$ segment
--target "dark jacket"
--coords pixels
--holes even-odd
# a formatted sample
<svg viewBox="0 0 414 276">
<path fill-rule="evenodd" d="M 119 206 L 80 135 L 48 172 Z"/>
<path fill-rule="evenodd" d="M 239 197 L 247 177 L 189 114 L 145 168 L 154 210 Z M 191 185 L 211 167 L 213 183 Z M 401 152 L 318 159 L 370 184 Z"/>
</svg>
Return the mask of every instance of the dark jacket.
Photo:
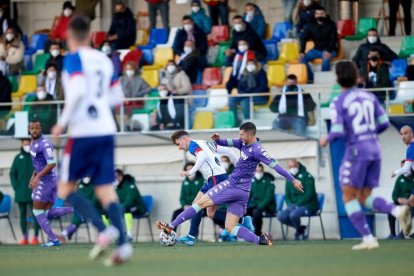
<svg viewBox="0 0 414 276">
<path fill-rule="evenodd" d="M 165 128 L 170 129 L 179 129 L 184 127 L 184 104 L 183 100 L 179 99 L 175 99 L 173 98 L 175 97 L 170 94 L 167 99 L 161 99 L 159 102 L 157 111 L 157 123 L 158 125 L 163 124 Z M 176 112 L 175 118 L 172 118 L 172 117 L 169 111 L 168 104 L 168 103 L 171 99 L 173 102 L 173 107 L 175 108 L 175 112 Z"/>
<path fill-rule="evenodd" d="M 261 39 L 263 39 L 265 38 L 266 30 L 266 24 L 264 16 L 260 8 L 260 7 L 255 4 L 255 11 L 254 15 L 252 19 L 249 23 L 251 26 L 256 32 Z M 246 21 L 247 15 L 247 13 L 244 13 L 243 16 L 243 20 Z"/>
<path fill-rule="evenodd" d="M 365 88 L 386 88 L 392 86 L 390 81 L 389 78 L 389 68 L 387 64 L 381 63 L 377 65 L 376 72 L 376 78 L 377 78 L 375 83 L 370 79 L 369 74 L 371 70 L 370 64 L 368 62 L 368 64 L 360 69 L 360 75 L 364 78 L 365 82 Z M 385 102 L 386 98 L 386 91 L 375 91 L 374 93 L 380 101 L 381 102 Z"/>
<path fill-rule="evenodd" d="M 210 33 L 211 32 L 212 24 L 210 17 L 207 16 L 204 8 L 199 8 L 201 9 L 197 12 L 191 12 L 191 14 L 190 15 L 194 22 L 199 28 L 203 30 L 203 31 L 206 35 Z"/>
<path fill-rule="evenodd" d="M 392 194 L 392 198 L 393 202 L 398 203 L 398 198 L 404 198 L 408 199 L 411 195 L 413 190 L 414 190 L 414 180 L 406 177 L 404 175 L 400 175 L 396 180 L 394 188 Z"/>
<path fill-rule="evenodd" d="M 188 76 L 190 78 L 191 84 L 195 84 L 197 81 L 197 77 L 200 66 L 200 56 L 198 50 L 195 49 L 195 50 L 188 55 L 180 61 L 178 65 Z"/>
<path fill-rule="evenodd" d="M 267 54 L 267 51 L 264 45 L 262 40 L 258 35 L 256 32 L 249 23 L 245 22 L 244 21 L 245 26 L 246 26 L 244 31 L 238 32 L 237 33 L 234 29 L 232 32 L 232 40 L 230 48 L 236 50 L 237 52 L 238 46 L 238 41 L 243 40 L 247 41 L 250 50 L 254 51 L 256 56 L 257 60 L 261 61 L 264 60 Z"/>
<path fill-rule="evenodd" d="M 268 173 L 264 173 L 263 177 L 259 180 L 255 178 L 253 180 L 250 194 L 250 198 L 248 204 L 248 209 L 258 209 L 263 212 L 263 211 L 273 213 L 276 211 L 275 196 L 275 187 L 274 180 L 275 180 L 274 176 Z"/>
<path fill-rule="evenodd" d="M 331 53 L 333 51 L 337 51 L 337 31 L 336 24 L 328 17 L 326 17 L 326 21 L 320 24 L 315 21 L 310 23 L 309 27 L 304 30 L 302 39 L 300 40 L 301 44 L 300 53 L 304 53 L 307 40 L 313 40 L 315 44 L 314 49 L 321 51 L 327 51 Z"/>
<path fill-rule="evenodd" d="M 113 42 L 113 49 L 127 49 L 131 46 L 135 44 L 136 38 L 136 22 L 132 13 L 128 7 L 124 12 L 120 13 L 115 13 L 109 30 L 107 35 L 111 35 L 118 34 L 118 39 Z"/>
<path fill-rule="evenodd" d="M 307 207 L 312 213 L 318 210 L 318 203 L 317 194 L 315 188 L 314 178 L 311 174 L 307 172 L 306 168 L 299 162 L 299 171 L 294 177 L 302 182 L 304 192 L 297 191 L 294 187 L 290 181 L 286 181 L 285 188 L 285 201 L 287 206 L 294 205 Z"/>
<path fill-rule="evenodd" d="M 55 65 L 57 70 L 60 72 L 62 72 L 63 66 L 63 61 L 64 57 L 62 55 L 58 55 L 56 58 L 52 57 L 52 56 L 48 59 L 46 63 L 45 70 L 51 65 Z"/>
<path fill-rule="evenodd" d="M 315 10 L 321 7 L 321 5 L 317 3 L 314 3 L 310 5 L 299 11 L 299 19 L 296 25 L 296 28 L 298 32 L 302 32 L 308 24 L 309 24 L 315 21 L 314 14 L 315 16 Z"/>
<path fill-rule="evenodd" d="M 358 69 L 366 66 L 368 62 L 368 54 L 371 48 L 375 48 L 379 50 L 381 58 L 384 61 L 391 61 L 398 58 L 397 54 L 392 51 L 387 45 L 382 43 L 380 39 L 379 37 L 376 43 L 372 44 L 367 41 L 359 46 L 357 51 L 355 55 L 352 59 L 357 65 Z"/>
<path fill-rule="evenodd" d="M 33 173 L 34 169 L 30 153 L 27 153 L 21 149 L 21 152 L 15 157 L 13 162 L 9 173 L 11 184 L 15 192 L 15 202 L 20 203 L 31 203 L 32 201 L 31 195 L 33 191 L 29 187 L 29 183 Z"/>
<path fill-rule="evenodd" d="M 195 40 L 195 45 L 196 49 L 198 49 L 201 56 L 206 56 L 208 48 L 208 44 L 206 35 L 195 23 L 193 29 L 193 33 Z M 184 45 L 186 40 L 187 42 L 187 33 L 184 29 L 180 29 L 177 33 L 173 44 L 173 49 L 175 54 L 181 56 L 181 55 L 184 51 Z"/>
<path fill-rule="evenodd" d="M 11 95 L 12 93 L 12 85 L 7 77 L 4 77 L 0 71 L 0 103 L 11 103 L 12 99 Z M 11 106 L 0 106 L 0 112 L 6 112 L 11 110 Z"/>
<path fill-rule="evenodd" d="M 201 173 L 196 173 L 196 176 L 194 180 L 190 180 L 187 176 L 185 179 L 182 183 L 180 197 L 180 204 L 182 208 L 186 205 L 192 205 L 194 199 L 203 185 L 205 181 Z"/>
<path fill-rule="evenodd" d="M 121 204 L 123 207 L 126 213 L 143 214 L 146 212 L 145 204 L 139 191 L 136 185 L 135 179 L 131 175 L 127 174 L 123 178 L 122 182 L 120 182 L 116 187 L 116 191 Z"/>
<path fill-rule="evenodd" d="M 29 121 L 35 120 L 39 120 L 42 126 L 42 132 L 45 134 L 50 134 L 50 131 L 52 127 L 56 124 L 57 120 L 57 110 L 56 105 L 52 104 L 35 104 L 31 106 L 29 113 Z M 42 100 L 42 102 L 45 101 L 54 101 L 53 97 L 49 94 L 48 93 L 46 99 Z M 40 101 L 36 98 L 37 99 L 32 102 L 35 102 Z"/>
<path fill-rule="evenodd" d="M 242 94 L 244 93 L 248 94 L 249 93 L 260 93 L 269 92 L 268 81 L 266 73 L 263 69 L 260 68 L 259 70 L 253 73 L 255 81 L 255 85 L 253 87 L 248 81 L 248 75 L 247 71 L 244 72 L 241 77 L 238 83 L 238 93 Z"/>
<path fill-rule="evenodd" d="M 0 36 L 2 36 L 5 31 L 10 27 L 14 28 L 22 37 L 23 33 L 19 25 L 13 20 L 5 17 L 5 15 L 2 15 L 4 16 L 0 18 Z M 3 29 L 3 27 L 4 26 L 7 28 Z"/>
</svg>

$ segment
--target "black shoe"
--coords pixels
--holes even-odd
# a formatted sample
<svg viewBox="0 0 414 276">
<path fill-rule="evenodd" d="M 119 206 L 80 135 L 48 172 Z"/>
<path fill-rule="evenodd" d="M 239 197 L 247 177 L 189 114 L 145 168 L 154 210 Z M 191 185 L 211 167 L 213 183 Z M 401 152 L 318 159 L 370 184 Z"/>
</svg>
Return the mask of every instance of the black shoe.
<svg viewBox="0 0 414 276">
<path fill-rule="evenodd" d="M 295 233 L 295 240 L 305 240 L 308 238 L 308 234 L 307 236 L 306 231 L 307 227 L 305 226 L 301 226 Z"/>
<path fill-rule="evenodd" d="M 267 245 L 272 246 L 272 242 L 268 234 L 267 233 L 263 233 L 261 236 L 260 234 L 259 245 Z"/>
</svg>

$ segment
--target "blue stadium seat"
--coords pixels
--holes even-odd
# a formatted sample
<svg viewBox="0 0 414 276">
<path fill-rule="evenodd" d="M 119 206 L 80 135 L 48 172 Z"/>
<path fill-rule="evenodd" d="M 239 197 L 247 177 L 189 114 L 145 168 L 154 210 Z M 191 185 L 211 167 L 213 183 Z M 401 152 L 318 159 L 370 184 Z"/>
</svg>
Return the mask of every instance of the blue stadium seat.
<svg viewBox="0 0 414 276">
<path fill-rule="evenodd" d="M 151 237 L 152 242 L 154 242 L 154 238 L 152 228 L 152 224 L 150 218 L 151 213 L 153 209 L 153 197 L 149 195 L 143 195 L 142 198 L 144 202 L 146 209 L 146 213 L 142 215 L 136 216 L 133 218 L 137 220 L 136 232 L 135 236 L 135 240 L 138 241 L 138 240 L 139 225 L 140 219 L 147 219 Z"/>
<path fill-rule="evenodd" d="M 192 105 L 191 105 L 193 108 L 204 107 L 207 105 L 208 101 L 208 97 L 204 97 L 206 98 L 194 98 L 192 101 Z M 207 94 L 205 89 L 201 89 L 204 87 L 200 86 L 197 86 L 196 88 L 195 86 L 192 92 L 192 95 L 197 96 L 206 96 Z"/>
<path fill-rule="evenodd" d="M 38 50 L 43 50 L 48 39 L 48 35 L 46 34 L 33 34 L 31 38 L 30 45 L 29 47 L 37 51 Z"/>
<path fill-rule="evenodd" d="M 146 45 L 144 46 L 138 46 L 138 47 L 143 53 L 142 59 L 145 65 L 152 65 L 154 61 L 153 48 L 154 48 L 153 45 Z"/>
<path fill-rule="evenodd" d="M 321 216 L 322 211 L 323 211 L 325 196 L 323 193 L 319 193 L 317 194 L 318 202 L 318 210 L 315 212 L 305 217 L 308 217 L 308 222 L 307 229 L 309 234 L 310 232 L 310 227 L 311 217 L 319 217 L 321 226 L 322 233 L 323 235 L 323 239 L 326 240 L 325 232 L 322 219 Z"/>
<path fill-rule="evenodd" d="M 156 46 L 158 44 L 163 44 L 167 43 L 168 37 L 168 30 L 166 29 L 161 28 L 159 29 L 152 29 L 150 34 L 149 43 L 147 44 Z"/>
<path fill-rule="evenodd" d="M 396 59 L 391 61 L 391 66 L 389 69 L 389 73 L 390 81 L 393 82 L 399 78 L 400 77 L 402 77 L 406 75 L 407 62 L 406 59 Z"/>
<path fill-rule="evenodd" d="M 277 42 L 274 40 L 263 40 L 263 42 L 266 48 L 267 52 L 266 61 L 273 60 L 277 60 L 279 55 L 278 51 Z"/>
<path fill-rule="evenodd" d="M 273 217 L 277 219 L 278 212 L 282 211 L 285 199 L 285 195 L 283 194 L 281 194 L 275 193 L 275 200 L 276 208 L 276 212 L 272 213 L 268 213 L 266 212 L 263 217 L 264 218 L 269 218 L 269 228 L 268 233 L 271 234 L 272 224 Z M 281 222 L 281 229 L 282 237 L 284 240 L 286 239 L 284 230 L 283 225 Z"/>
<path fill-rule="evenodd" d="M 10 195 L 4 194 L 4 196 L 1 202 L 0 203 L 0 220 L 3 219 L 7 219 L 14 238 L 17 241 L 13 226 L 10 219 L 10 214 L 12 206 L 12 202 L 11 197 Z"/>
<path fill-rule="evenodd" d="M 279 41 L 285 38 L 286 38 L 287 32 L 292 29 L 292 24 L 289 22 L 276 22 L 273 26 L 273 28 L 272 39 L 275 40 Z"/>
</svg>

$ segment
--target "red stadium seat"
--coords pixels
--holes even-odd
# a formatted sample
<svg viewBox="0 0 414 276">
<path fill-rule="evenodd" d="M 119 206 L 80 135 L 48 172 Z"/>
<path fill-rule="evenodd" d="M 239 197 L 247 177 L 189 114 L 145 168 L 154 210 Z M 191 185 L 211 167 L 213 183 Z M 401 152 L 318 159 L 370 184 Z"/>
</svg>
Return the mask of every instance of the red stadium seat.
<svg viewBox="0 0 414 276">
<path fill-rule="evenodd" d="M 337 22 L 337 26 L 338 36 L 341 38 L 355 34 L 355 24 L 353 20 L 351 19 L 347 19 L 343 20 L 338 20 Z"/>
<path fill-rule="evenodd" d="M 131 61 L 135 63 L 138 66 L 143 55 L 142 51 L 138 48 L 131 51 L 127 54 L 125 56 L 123 60 L 122 61 L 122 69 L 126 63 Z"/>
<path fill-rule="evenodd" d="M 91 37 L 92 44 L 94 48 L 99 48 L 101 45 L 106 39 L 107 35 L 105 31 L 94 31 L 96 32 L 92 32 Z"/>
<path fill-rule="evenodd" d="M 217 67 L 209 67 L 211 68 L 206 68 L 203 73 L 203 77 L 202 84 L 207 86 L 211 86 L 220 84 L 222 78 L 221 69 Z"/>
<path fill-rule="evenodd" d="M 218 26 L 214 26 L 212 27 L 210 40 L 213 44 L 217 44 L 220 42 L 228 41 L 229 39 L 229 27 L 226 25 L 220 25 Z"/>
</svg>

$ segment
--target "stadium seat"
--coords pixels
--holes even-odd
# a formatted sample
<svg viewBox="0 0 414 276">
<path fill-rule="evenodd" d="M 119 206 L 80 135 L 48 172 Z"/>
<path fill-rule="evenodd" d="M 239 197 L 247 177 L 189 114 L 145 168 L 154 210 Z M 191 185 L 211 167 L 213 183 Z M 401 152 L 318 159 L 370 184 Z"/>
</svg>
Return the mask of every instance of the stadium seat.
<svg viewBox="0 0 414 276">
<path fill-rule="evenodd" d="M 406 75 L 407 62 L 406 59 L 396 59 L 391 61 L 391 66 L 389 69 L 389 73 L 390 81 L 393 82 L 399 78 L 400 77 L 402 77 Z"/>
<path fill-rule="evenodd" d="M 337 23 L 337 30 L 339 38 L 343 38 L 347 36 L 350 36 L 355 34 L 355 24 L 353 19 L 346 19 L 344 20 L 338 20 Z"/>
<path fill-rule="evenodd" d="M 265 40 L 263 41 L 267 51 L 266 61 L 273 60 L 277 60 L 278 58 L 279 53 L 278 52 L 277 42 L 273 40 Z"/>
<path fill-rule="evenodd" d="M 216 117 L 214 123 L 214 128 L 234 128 L 236 125 L 236 121 L 234 115 L 235 114 L 231 111 L 224 111 L 216 113 Z"/>
<path fill-rule="evenodd" d="M 48 35 L 46 34 L 33 34 L 31 37 L 30 44 L 30 48 L 36 51 L 40 50 L 44 50 L 45 45 L 48 39 Z"/>
<path fill-rule="evenodd" d="M 279 53 L 279 61 L 283 62 L 292 63 L 296 63 L 298 62 L 299 54 L 299 44 L 296 42 L 285 42 L 281 43 L 281 49 Z"/>
<path fill-rule="evenodd" d="M 119 55 L 119 57 L 121 61 L 122 62 L 127 54 L 132 51 L 129 49 L 119 49 L 121 50 L 117 50 L 117 52 Z"/>
<path fill-rule="evenodd" d="M 146 131 L 150 130 L 150 115 L 148 114 L 138 114 L 136 113 L 131 116 L 129 127 L 130 127 L 130 131 Z"/>
<path fill-rule="evenodd" d="M 267 22 L 266 24 L 265 35 L 265 39 L 267 40 L 271 39 L 272 34 L 270 26 Z"/>
<path fill-rule="evenodd" d="M 153 46 L 154 47 L 159 44 L 164 44 L 167 42 L 168 38 L 168 30 L 163 28 L 158 28 L 160 29 L 152 29 L 150 35 L 149 42 L 148 44 Z"/>
<path fill-rule="evenodd" d="M 401 43 L 401 48 L 399 53 L 399 57 L 404 58 L 410 57 L 410 56 L 414 54 L 414 36 L 404 36 Z"/>
<path fill-rule="evenodd" d="M 377 27 L 377 20 L 374 18 L 360 18 L 358 24 L 357 31 L 355 35 L 347 36 L 346 35 L 345 39 L 351 41 L 360 40 L 365 39 L 368 33 L 368 30 L 372 28 L 376 29 Z"/>
<path fill-rule="evenodd" d="M 139 227 L 141 218 L 142 219 L 147 219 L 148 225 L 150 232 L 152 242 L 154 242 L 154 238 L 152 229 L 152 225 L 150 217 L 151 213 L 153 209 L 153 197 L 150 195 L 143 195 L 142 198 L 144 202 L 146 209 L 146 213 L 142 215 L 136 216 L 133 218 L 137 220 L 136 232 L 135 236 L 135 240 L 138 241 Z"/>
<path fill-rule="evenodd" d="M 22 97 L 26 94 L 31 92 L 35 92 L 37 87 L 37 79 L 36 75 L 23 75 L 20 77 L 18 91 L 17 91 L 11 96 Z"/>
<path fill-rule="evenodd" d="M 3 219 L 7 219 L 13 236 L 15 241 L 18 241 L 17 240 L 13 226 L 11 222 L 10 215 L 11 210 L 12 206 L 12 202 L 11 197 L 10 195 L 4 194 L 3 200 L 0 203 L 0 220 Z M 4 230 L 5 229 L 2 229 L 2 233 Z"/>
<path fill-rule="evenodd" d="M 151 114 L 157 107 L 157 105 L 159 101 L 159 95 L 157 90 L 155 89 L 152 90 L 152 91 L 145 96 L 144 105 L 144 107 L 140 109 L 133 109 L 133 114 Z"/>
<path fill-rule="evenodd" d="M 138 46 L 138 48 L 142 51 L 143 55 L 143 57 L 142 58 L 145 65 L 152 65 L 154 61 L 153 50 L 153 49 L 152 45 L 147 45 L 145 46 Z"/>
<path fill-rule="evenodd" d="M 210 37 L 210 43 L 214 44 L 218 44 L 220 42 L 228 41 L 229 39 L 229 27 L 226 25 L 218 25 L 216 26 L 212 26 Z"/>
<path fill-rule="evenodd" d="M 319 193 L 317 194 L 318 202 L 318 210 L 315 212 L 306 216 L 307 218 L 308 216 L 308 223 L 307 227 L 308 235 L 310 235 L 310 228 L 311 218 L 314 217 L 319 217 L 321 226 L 322 233 L 323 235 L 323 239 L 326 240 L 326 237 L 323 223 L 321 215 L 324 206 L 325 196 L 323 193 Z"/>
<path fill-rule="evenodd" d="M 167 64 L 169 60 L 173 60 L 174 58 L 174 54 L 172 48 L 158 48 L 158 47 L 154 49 L 154 65 L 156 65 L 162 68 L 164 68 Z"/>
<path fill-rule="evenodd" d="M 207 97 L 194 98 L 193 97 L 192 102 L 191 106 L 194 108 L 204 107 L 207 105 L 208 101 L 207 93 L 204 86 L 193 86 L 192 93 L 193 96 L 205 96 Z"/>
<path fill-rule="evenodd" d="M 147 29 L 137 29 L 137 33 L 136 38 L 137 36 L 136 43 L 134 44 L 139 45 L 144 45 L 148 44 L 148 38 L 149 40 L 148 31 Z"/>
<path fill-rule="evenodd" d="M 23 111 L 28 111 L 29 113 L 33 105 L 29 104 L 25 104 L 28 103 L 30 103 L 36 100 L 37 98 L 36 94 L 34 93 L 31 93 L 27 94 L 24 98 Z"/>
<path fill-rule="evenodd" d="M 264 218 L 269 218 L 269 226 L 268 233 L 271 234 L 272 226 L 272 222 L 273 218 L 277 219 L 278 212 L 282 211 L 285 199 L 285 195 L 283 194 L 281 194 L 275 193 L 275 199 L 276 211 L 273 213 L 267 213 L 269 212 L 264 213 L 263 219 Z M 283 225 L 281 222 L 281 231 L 283 240 L 285 240 L 286 239 L 284 230 Z"/>
<path fill-rule="evenodd" d="M 400 82 L 399 82 L 397 94 L 395 99 L 390 102 L 392 104 L 406 104 L 414 99 L 414 81 L 402 81 Z"/>
<path fill-rule="evenodd" d="M 8 78 L 9 80 L 12 85 L 12 92 L 16 92 L 18 89 L 18 82 L 17 77 L 13 75 L 9 75 Z"/>
<path fill-rule="evenodd" d="M 47 62 L 50 58 L 50 54 L 48 53 L 44 53 L 42 54 L 37 54 L 35 58 L 34 67 L 33 65 L 33 70 L 27 71 L 25 71 L 21 74 L 28 75 L 35 75 L 39 74 L 42 70 L 45 70 L 46 64 Z"/>
<path fill-rule="evenodd" d="M 220 84 L 222 80 L 221 69 L 216 67 L 212 67 L 210 68 L 205 68 L 203 73 L 203 77 L 202 84 L 207 86 L 211 86 Z"/>
<path fill-rule="evenodd" d="M 229 80 L 231 76 L 232 72 L 232 67 L 226 67 L 224 70 L 224 72 L 222 80 L 220 84 L 211 86 L 211 88 L 225 88 L 226 86 L 226 84 Z"/>
<path fill-rule="evenodd" d="M 219 43 L 219 46 L 215 61 L 211 64 L 209 64 L 209 66 L 216 67 L 221 67 L 225 65 L 226 59 L 225 51 L 231 46 L 224 44 L 220 45 Z"/>
<path fill-rule="evenodd" d="M 292 24 L 289 22 L 276 22 L 273 26 L 272 38 L 270 39 L 279 41 L 287 37 L 287 35 L 288 31 L 292 29 Z"/>
<path fill-rule="evenodd" d="M 390 105 L 388 109 L 388 113 L 391 115 L 401 115 L 405 114 L 405 109 L 403 104 L 393 104 L 395 105 Z"/>
<path fill-rule="evenodd" d="M 171 28 L 169 33 L 168 40 L 165 44 L 159 44 L 155 47 L 161 48 L 165 47 L 170 48 L 174 47 L 173 46 L 174 41 L 177 33 L 180 28 L 181 30 L 181 27 L 174 27 L 172 28 Z"/>
<path fill-rule="evenodd" d="M 91 33 L 91 42 L 93 47 L 98 49 L 99 47 L 100 49 L 101 44 L 105 41 L 107 37 L 107 33 L 104 31 L 95 31 Z"/>
<path fill-rule="evenodd" d="M 306 66 L 305 64 L 290 64 L 287 71 L 287 75 L 293 74 L 296 75 L 298 83 L 301 84 L 306 84 L 308 81 L 308 77 L 307 73 Z"/>
<path fill-rule="evenodd" d="M 214 125 L 213 121 L 214 121 L 213 117 L 213 113 L 208 111 L 197 111 L 197 113 L 196 113 L 192 129 L 196 130 L 203 129 L 212 129 Z"/>
<path fill-rule="evenodd" d="M 276 63 L 268 63 L 268 67 L 267 72 L 268 82 L 269 86 L 283 86 L 285 83 L 286 77 L 285 66 L 284 64 Z"/>
<path fill-rule="evenodd" d="M 122 61 L 122 68 L 124 67 L 127 62 L 133 62 L 138 66 L 140 63 L 141 59 L 142 59 L 144 54 L 143 53 L 140 49 L 135 49 L 133 50 L 128 52 L 125 56 Z"/>
<path fill-rule="evenodd" d="M 149 65 L 145 66 L 142 66 L 142 68 L 141 77 L 149 84 L 151 88 L 155 88 L 158 86 L 159 82 L 159 68 L 158 66 L 154 66 Z"/>
</svg>

